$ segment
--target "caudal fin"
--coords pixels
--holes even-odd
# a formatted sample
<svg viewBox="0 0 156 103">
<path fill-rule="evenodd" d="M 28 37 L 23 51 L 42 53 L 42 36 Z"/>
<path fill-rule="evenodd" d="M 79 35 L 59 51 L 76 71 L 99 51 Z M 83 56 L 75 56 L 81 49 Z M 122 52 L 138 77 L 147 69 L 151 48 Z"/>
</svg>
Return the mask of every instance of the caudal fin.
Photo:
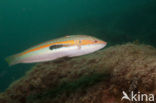
<svg viewBox="0 0 156 103">
<path fill-rule="evenodd" d="M 10 56 L 5 58 L 5 59 L 8 63 L 10 67 L 11 66 L 19 63 L 19 58 L 17 53 L 16 55 Z"/>
</svg>

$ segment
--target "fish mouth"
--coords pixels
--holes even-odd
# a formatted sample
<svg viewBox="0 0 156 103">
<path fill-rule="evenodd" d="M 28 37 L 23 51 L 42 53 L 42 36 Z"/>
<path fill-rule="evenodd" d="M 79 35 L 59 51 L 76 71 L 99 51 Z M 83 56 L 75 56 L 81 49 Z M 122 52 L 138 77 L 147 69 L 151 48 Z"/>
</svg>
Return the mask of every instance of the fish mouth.
<svg viewBox="0 0 156 103">
<path fill-rule="evenodd" d="M 106 45 L 107 45 L 107 42 L 103 41 L 103 44 Z"/>
</svg>

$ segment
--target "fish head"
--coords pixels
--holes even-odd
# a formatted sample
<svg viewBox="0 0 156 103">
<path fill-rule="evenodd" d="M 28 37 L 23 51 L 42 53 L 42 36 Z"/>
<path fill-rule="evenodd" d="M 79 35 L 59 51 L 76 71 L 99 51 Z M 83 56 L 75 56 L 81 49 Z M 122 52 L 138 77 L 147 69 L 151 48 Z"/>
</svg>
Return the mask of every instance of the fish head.
<svg viewBox="0 0 156 103">
<path fill-rule="evenodd" d="M 80 56 L 83 55 L 87 54 L 92 53 L 101 49 L 105 47 L 107 43 L 107 42 L 104 41 L 93 37 L 89 37 L 85 38 L 82 38 L 78 40 L 75 41 L 77 42 L 76 45 L 78 48 L 77 50 L 77 48 L 74 50 L 70 50 L 68 54 L 69 54 L 68 57 Z"/>
<path fill-rule="evenodd" d="M 81 46 L 89 45 L 92 46 L 96 46 L 98 50 L 99 49 L 100 49 L 106 46 L 107 44 L 107 42 L 94 37 L 90 37 L 92 38 L 84 39 L 83 39 L 79 41 Z"/>
<path fill-rule="evenodd" d="M 76 45 L 75 44 L 77 45 L 78 43 L 80 46 L 89 45 L 97 45 L 106 46 L 107 44 L 107 42 L 92 36 L 86 35 L 72 35 L 70 36 L 66 36 L 66 38 L 70 38 L 69 41 L 73 39 L 74 39 L 74 42 L 68 42 L 68 44 Z"/>
</svg>

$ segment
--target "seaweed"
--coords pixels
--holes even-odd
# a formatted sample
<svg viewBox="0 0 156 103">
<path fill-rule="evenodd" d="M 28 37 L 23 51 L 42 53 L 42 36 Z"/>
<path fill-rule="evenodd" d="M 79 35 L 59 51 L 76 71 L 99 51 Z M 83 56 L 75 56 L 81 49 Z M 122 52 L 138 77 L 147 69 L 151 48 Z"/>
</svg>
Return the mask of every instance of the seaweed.
<svg viewBox="0 0 156 103">
<path fill-rule="evenodd" d="M 32 101 L 34 101 L 36 99 L 40 99 L 42 100 L 48 98 L 54 98 L 58 96 L 64 92 L 70 93 L 75 92 L 78 90 L 85 89 L 88 87 L 89 87 L 101 81 L 109 80 L 107 79 L 110 78 L 110 74 L 108 73 L 95 73 L 91 75 L 86 75 L 81 77 L 74 81 L 70 82 L 67 81 L 62 83 L 58 87 L 54 88 L 53 88 L 50 90 L 46 90 L 45 92 L 37 94 L 34 94 L 30 96 L 27 97 L 29 98 L 27 98 L 29 102 Z"/>
</svg>

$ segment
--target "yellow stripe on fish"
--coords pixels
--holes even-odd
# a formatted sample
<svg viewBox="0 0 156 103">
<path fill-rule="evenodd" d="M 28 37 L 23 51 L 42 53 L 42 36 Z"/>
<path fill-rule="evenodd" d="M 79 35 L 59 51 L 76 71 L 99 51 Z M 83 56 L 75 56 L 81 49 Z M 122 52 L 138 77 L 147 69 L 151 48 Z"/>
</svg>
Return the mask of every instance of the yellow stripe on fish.
<svg viewBox="0 0 156 103">
<path fill-rule="evenodd" d="M 106 46 L 106 42 L 103 41 L 94 37 L 85 35 L 70 35 L 72 36 L 67 36 L 56 39 L 43 43 L 40 44 L 24 51 L 20 53 L 6 58 L 6 59 L 9 64 L 10 65 L 14 65 L 20 63 L 25 63 L 42 62 L 47 61 L 54 60 L 58 58 L 65 57 L 65 56 L 70 57 L 79 56 L 91 53 L 96 51 Z"/>
<path fill-rule="evenodd" d="M 74 45 L 75 41 L 74 43 L 74 40 L 68 40 L 70 41 L 66 41 L 60 42 L 52 43 L 40 46 L 39 47 L 28 50 L 20 54 L 20 56 L 24 55 L 28 53 L 42 49 L 48 47 L 52 45 L 56 45 L 63 44 Z"/>
</svg>

